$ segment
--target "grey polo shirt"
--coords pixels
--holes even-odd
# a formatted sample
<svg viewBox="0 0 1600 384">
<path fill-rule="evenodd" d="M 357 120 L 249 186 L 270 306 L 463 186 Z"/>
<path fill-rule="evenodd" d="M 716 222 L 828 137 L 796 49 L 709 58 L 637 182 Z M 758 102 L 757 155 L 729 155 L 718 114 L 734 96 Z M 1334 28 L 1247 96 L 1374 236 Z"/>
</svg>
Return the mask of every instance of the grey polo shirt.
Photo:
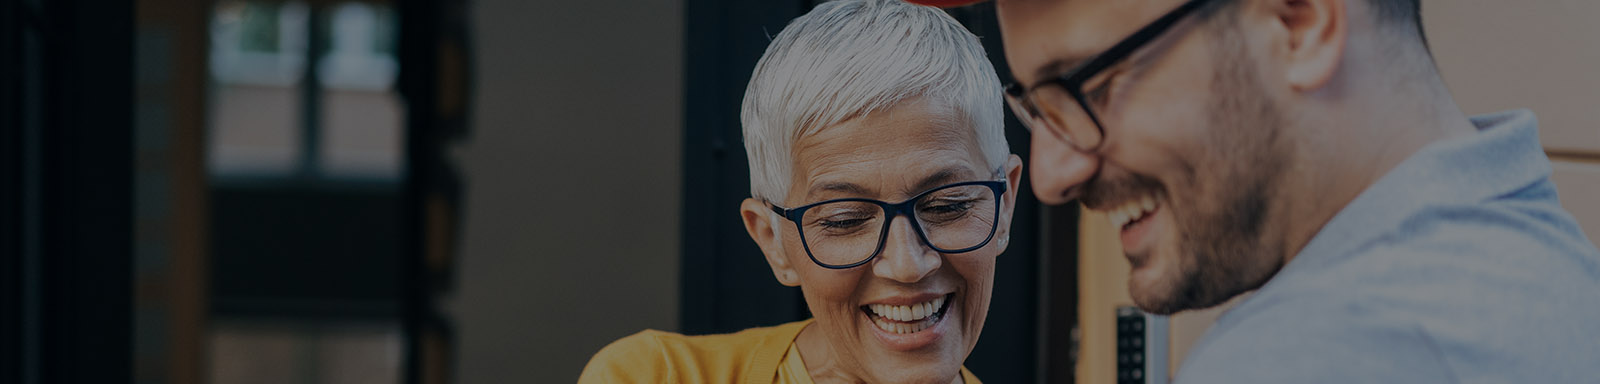
<svg viewBox="0 0 1600 384">
<path fill-rule="evenodd" d="M 1551 166 L 1538 141 L 1537 121 L 1530 111 L 1522 110 L 1472 118 L 1478 134 L 1433 143 L 1420 150 L 1377 181 L 1332 218 L 1291 262 L 1257 292 L 1223 315 L 1194 348 L 1178 372 L 1177 383 L 1600 383 L 1600 253 L 1582 233 L 1573 217 L 1561 208 L 1551 180 Z"/>
</svg>

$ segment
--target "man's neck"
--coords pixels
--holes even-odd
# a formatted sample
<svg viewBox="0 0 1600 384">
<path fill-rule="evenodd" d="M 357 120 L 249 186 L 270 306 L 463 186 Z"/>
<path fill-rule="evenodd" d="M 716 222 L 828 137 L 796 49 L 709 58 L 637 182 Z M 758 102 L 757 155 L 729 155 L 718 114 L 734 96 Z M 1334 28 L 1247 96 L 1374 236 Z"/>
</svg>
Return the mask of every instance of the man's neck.
<svg viewBox="0 0 1600 384">
<path fill-rule="evenodd" d="M 1438 82 L 1428 81 L 1414 89 L 1359 99 L 1343 108 L 1325 110 L 1321 117 L 1302 122 L 1313 124 L 1290 171 L 1276 210 L 1285 221 L 1283 265 L 1289 263 L 1321 230 L 1324 226 L 1363 192 L 1415 153 L 1431 143 L 1475 133 L 1476 128 Z M 1386 92 L 1394 91 L 1393 87 L 1387 87 L 1381 88 Z"/>
</svg>

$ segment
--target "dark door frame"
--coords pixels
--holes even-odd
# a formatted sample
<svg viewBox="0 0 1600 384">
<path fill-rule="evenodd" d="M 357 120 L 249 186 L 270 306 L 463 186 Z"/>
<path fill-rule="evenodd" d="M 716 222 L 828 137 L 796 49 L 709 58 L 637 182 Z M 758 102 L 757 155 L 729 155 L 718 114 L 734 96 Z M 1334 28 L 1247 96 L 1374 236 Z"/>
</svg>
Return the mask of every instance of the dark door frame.
<svg viewBox="0 0 1600 384">
<path fill-rule="evenodd" d="M 0 383 L 115 383 L 132 381 L 133 303 L 133 83 L 134 9 L 132 1 L 85 2 L 24 0 L 5 3 L 3 17 L 4 104 L 0 124 L 0 182 L 5 183 L 0 199 L 0 270 L 0 301 L 5 304 L 0 328 Z"/>
<path fill-rule="evenodd" d="M 778 324 L 807 317 L 799 291 L 773 283 L 771 274 L 754 243 L 749 240 L 736 213 L 741 200 L 748 197 L 748 166 L 744 155 L 738 110 L 749 74 L 766 46 L 769 37 L 810 7 L 809 0 L 761 1 L 721 0 L 687 0 L 685 7 L 685 77 L 684 206 L 683 214 L 681 331 L 688 334 L 724 333 L 754 326 Z"/>
</svg>

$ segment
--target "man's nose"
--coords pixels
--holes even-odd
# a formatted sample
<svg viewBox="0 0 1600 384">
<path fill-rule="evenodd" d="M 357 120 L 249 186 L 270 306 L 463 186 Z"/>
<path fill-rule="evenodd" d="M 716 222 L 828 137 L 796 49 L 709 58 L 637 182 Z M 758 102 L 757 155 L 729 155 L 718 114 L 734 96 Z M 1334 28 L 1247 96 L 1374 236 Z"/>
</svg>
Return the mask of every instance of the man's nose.
<svg viewBox="0 0 1600 384">
<path fill-rule="evenodd" d="M 884 247 L 872 267 L 875 275 L 904 283 L 915 283 L 929 276 L 941 266 L 942 258 L 937 252 L 923 243 L 912 227 L 911 218 L 903 214 L 893 220 L 885 239 Z"/>
<path fill-rule="evenodd" d="M 1051 205 L 1062 204 L 1082 196 L 1081 186 L 1095 174 L 1100 166 L 1101 158 L 1095 154 L 1078 151 L 1054 136 L 1036 133 L 1032 137 L 1031 167 L 1032 183 L 1036 197 L 1043 203 Z"/>
</svg>

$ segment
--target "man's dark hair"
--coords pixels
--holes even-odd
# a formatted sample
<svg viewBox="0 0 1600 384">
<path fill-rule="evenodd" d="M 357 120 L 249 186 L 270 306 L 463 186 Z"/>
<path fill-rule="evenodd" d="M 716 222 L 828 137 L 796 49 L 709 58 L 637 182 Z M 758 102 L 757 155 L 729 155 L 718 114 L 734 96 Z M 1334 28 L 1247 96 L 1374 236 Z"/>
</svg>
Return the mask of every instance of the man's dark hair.
<svg viewBox="0 0 1600 384">
<path fill-rule="evenodd" d="M 1380 25 L 1395 27 L 1400 27 L 1395 31 L 1414 31 L 1419 39 L 1426 45 L 1426 40 L 1421 21 L 1420 0 L 1366 0 L 1372 7 Z M 1214 2 L 1198 12 L 1201 18 L 1209 18 L 1221 9 L 1228 8 L 1239 2 L 1235 0 L 1223 0 Z"/>
<path fill-rule="evenodd" d="M 1421 20 L 1420 0 L 1368 0 L 1373 8 L 1380 23 L 1391 24 L 1397 27 L 1414 30 L 1418 37 L 1426 46 L 1426 39 Z"/>
<path fill-rule="evenodd" d="M 1420 18 L 1421 14 L 1420 9 L 1420 0 L 1368 0 L 1376 12 L 1379 19 L 1386 22 L 1410 22 L 1417 26 L 1421 25 Z"/>
</svg>

